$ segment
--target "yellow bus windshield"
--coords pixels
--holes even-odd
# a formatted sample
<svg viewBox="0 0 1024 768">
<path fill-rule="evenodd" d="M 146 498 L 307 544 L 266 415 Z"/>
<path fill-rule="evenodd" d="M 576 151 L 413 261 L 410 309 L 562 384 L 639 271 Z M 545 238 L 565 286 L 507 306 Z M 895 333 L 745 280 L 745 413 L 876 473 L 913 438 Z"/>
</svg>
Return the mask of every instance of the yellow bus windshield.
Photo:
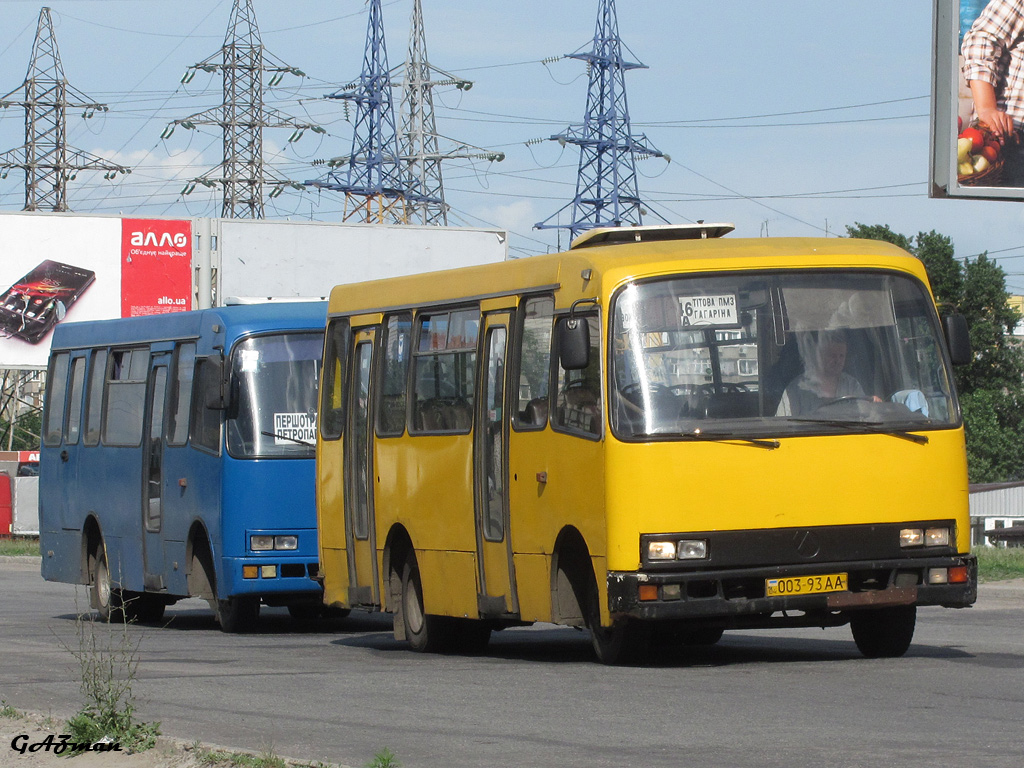
<svg viewBox="0 0 1024 768">
<path fill-rule="evenodd" d="M 623 439 L 690 437 L 702 434 L 745 436 L 798 434 L 876 428 L 913 431 L 953 426 L 959 422 L 959 413 L 930 298 L 921 282 L 902 274 L 879 272 L 802 271 L 663 278 L 627 285 L 614 298 L 611 334 L 612 428 Z"/>
</svg>

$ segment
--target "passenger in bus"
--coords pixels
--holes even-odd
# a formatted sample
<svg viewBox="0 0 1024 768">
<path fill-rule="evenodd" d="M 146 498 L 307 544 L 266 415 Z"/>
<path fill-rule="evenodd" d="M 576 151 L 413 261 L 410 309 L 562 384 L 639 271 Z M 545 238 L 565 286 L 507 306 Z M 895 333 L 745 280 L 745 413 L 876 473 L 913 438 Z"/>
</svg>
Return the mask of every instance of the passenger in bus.
<svg viewBox="0 0 1024 768">
<path fill-rule="evenodd" d="M 846 397 L 864 397 L 865 393 L 859 381 L 845 371 L 848 344 L 845 332 L 841 329 L 808 333 L 797 338 L 805 371 L 787 385 L 781 399 L 776 415 L 789 416 L 809 413 L 831 401 Z"/>
</svg>

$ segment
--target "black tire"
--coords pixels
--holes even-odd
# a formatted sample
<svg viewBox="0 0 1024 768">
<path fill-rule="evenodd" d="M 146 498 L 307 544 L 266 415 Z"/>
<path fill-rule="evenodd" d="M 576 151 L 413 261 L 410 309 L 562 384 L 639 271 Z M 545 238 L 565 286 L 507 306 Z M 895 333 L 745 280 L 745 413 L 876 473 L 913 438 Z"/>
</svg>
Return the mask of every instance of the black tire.
<svg viewBox="0 0 1024 768">
<path fill-rule="evenodd" d="M 415 556 L 411 551 L 404 565 L 401 586 L 401 597 L 398 608 L 401 612 L 400 618 L 405 628 L 406 639 L 414 651 L 437 653 L 447 651 L 450 646 L 451 627 L 444 617 L 425 614 L 422 593 L 422 586 Z"/>
<path fill-rule="evenodd" d="M 217 617 L 221 630 L 226 633 L 240 633 L 251 632 L 255 627 L 259 615 L 260 605 L 260 599 L 247 596 L 237 596 L 223 600 L 219 600 L 217 604 Z"/>
<path fill-rule="evenodd" d="M 903 656 L 911 645 L 916 625 L 916 606 L 898 606 L 850 612 L 850 625 L 855 643 L 863 655 L 868 658 L 894 658 Z"/>
<path fill-rule="evenodd" d="M 102 621 L 123 621 L 125 617 L 120 589 L 114 587 L 111 580 L 105 552 L 105 548 L 101 542 L 90 559 L 90 603 L 96 609 L 97 615 Z"/>
<path fill-rule="evenodd" d="M 651 644 L 652 633 L 650 624 L 633 619 L 623 618 L 615 620 L 610 628 L 601 626 L 599 600 L 597 586 L 592 582 L 589 596 L 586 600 L 586 622 L 591 634 L 591 643 L 598 661 L 606 665 L 626 665 L 638 663 L 648 656 Z"/>
</svg>

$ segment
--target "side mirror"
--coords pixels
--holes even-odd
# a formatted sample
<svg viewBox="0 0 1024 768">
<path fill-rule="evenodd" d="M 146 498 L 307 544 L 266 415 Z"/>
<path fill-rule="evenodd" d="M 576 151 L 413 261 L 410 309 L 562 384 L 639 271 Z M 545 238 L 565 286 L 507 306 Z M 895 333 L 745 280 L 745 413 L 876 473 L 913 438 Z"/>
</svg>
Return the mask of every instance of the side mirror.
<svg viewBox="0 0 1024 768">
<path fill-rule="evenodd" d="M 226 389 L 224 365 L 223 357 L 218 356 L 205 359 L 200 362 L 199 380 L 203 383 L 203 401 L 206 408 L 213 410 L 226 410 L 228 406 L 228 399 L 226 395 Z"/>
<path fill-rule="evenodd" d="M 963 365 L 972 362 L 973 357 L 966 318 L 961 314 L 955 313 L 943 317 L 943 328 L 952 363 L 956 365 Z"/>
<path fill-rule="evenodd" d="M 571 316 L 559 320 L 557 328 L 557 337 L 560 365 L 565 370 L 579 370 L 584 369 L 589 365 L 590 345 L 589 323 L 586 318 Z"/>
</svg>

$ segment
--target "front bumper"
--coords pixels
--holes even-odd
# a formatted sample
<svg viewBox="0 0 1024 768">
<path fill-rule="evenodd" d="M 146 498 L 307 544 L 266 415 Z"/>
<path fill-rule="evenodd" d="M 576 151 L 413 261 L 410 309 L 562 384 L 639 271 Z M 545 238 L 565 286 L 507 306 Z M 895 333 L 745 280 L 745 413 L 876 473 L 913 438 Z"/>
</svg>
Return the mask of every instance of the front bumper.
<svg viewBox="0 0 1024 768">
<path fill-rule="evenodd" d="M 822 563 L 812 565 L 755 567 L 698 571 L 608 572 L 608 604 L 612 616 L 651 620 L 720 619 L 723 623 L 754 628 L 773 626 L 772 614 L 789 611 L 820 616 L 833 613 L 893 605 L 941 606 L 958 608 L 971 606 L 977 598 L 977 560 L 971 554 L 922 558 Z M 839 573 L 849 574 L 848 591 L 819 594 L 771 597 L 765 595 L 766 579 Z M 951 584 L 927 584 L 927 573 L 932 568 L 961 568 L 967 566 L 967 582 Z M 640 585 L 657 587 L 657 599 L 640 600 Z"/>
</svg>

